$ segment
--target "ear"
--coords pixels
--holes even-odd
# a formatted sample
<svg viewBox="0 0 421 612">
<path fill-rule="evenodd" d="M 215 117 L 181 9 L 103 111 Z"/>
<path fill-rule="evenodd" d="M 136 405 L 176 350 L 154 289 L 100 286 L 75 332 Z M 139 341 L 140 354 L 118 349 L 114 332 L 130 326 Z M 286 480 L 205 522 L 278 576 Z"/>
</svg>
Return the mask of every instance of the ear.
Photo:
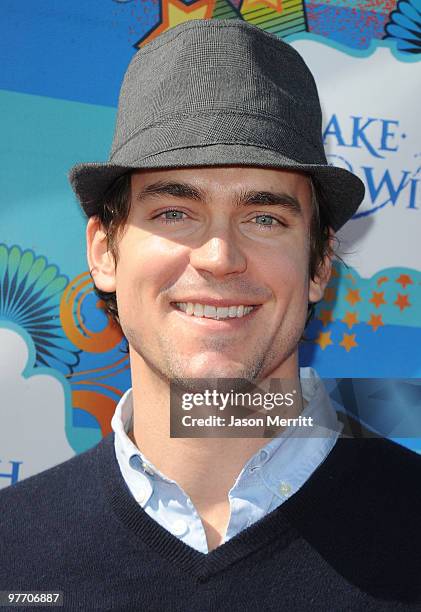
<svg viewBox="0 0 421 612">
<path fill-rule="evenodd" d="M 115 264 L 112 254 L 108 249 L 106 234 L 103 229 L 100 221 L 98 217 L 94 216 L 89 219 L 86 230 L 87 254 L 87 258 L 91 275 L 97 288 L 102 291 L 111 293 L 116 291 Z"/>
<path fill-rule="evenodd" d="M 320 263 L 318 271 L 314 279 L 310 279 L 309 292 L 309 303 L 317 303 L 323 298 L 324 292 L 330 278 L 332 269 L 332 255 L 327 254 L 322 262 Z M 331 248 L 334 238 L 334 234 L 331 228 L 329 241 Z"/>
</svg>

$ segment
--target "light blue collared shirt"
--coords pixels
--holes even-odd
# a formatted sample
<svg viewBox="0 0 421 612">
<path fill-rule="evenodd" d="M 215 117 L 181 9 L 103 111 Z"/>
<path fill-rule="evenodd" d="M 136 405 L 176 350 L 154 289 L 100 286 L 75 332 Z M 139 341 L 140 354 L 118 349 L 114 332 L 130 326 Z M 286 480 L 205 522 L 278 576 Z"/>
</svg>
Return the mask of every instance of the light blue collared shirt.
<svg viewBox="0 0 421 612">
<path fill-rule="evenodd" d="M 306 432 L 304 427 L 290 426 L 260 449 L 247 461 L 229 492 L 230 516 L 223 543 L 279 506 L 302 486 L 327 456 L 334 446 L 343 426 L 338 420 L 325 388 L 317 374 L 312 368 L 300 368 L 300 379 L 305 408 L 300 415 L 304 417 L 312 417 L 314 425 Z M 132 391 L 130 388 L 123 396 L 117 406 L 111 422 L 115 435 L 115 452 L 122 475 L 129 489 L 136 500 L 148 514 L 162 526 L 190 546 L 205 554 L 209 552 L 204 528 L 199 515 L 189 497 L 178 484 L 161 473 L 142 453 L 127 435 L 132 430 L 133 418 Z"/>
</svg>

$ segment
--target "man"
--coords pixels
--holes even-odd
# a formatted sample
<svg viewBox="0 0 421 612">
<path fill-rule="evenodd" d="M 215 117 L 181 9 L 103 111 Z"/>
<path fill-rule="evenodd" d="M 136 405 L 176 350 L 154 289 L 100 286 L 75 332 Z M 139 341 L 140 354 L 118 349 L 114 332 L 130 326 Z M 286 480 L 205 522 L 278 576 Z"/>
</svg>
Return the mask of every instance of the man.
<svg viewBox="0 0 421 612">
<path fill-rule="evenodd" d="M 321 137 L 321 110 L 313 77 L 295 50 L 275 37 L 241 21 L 196 20 L 175 27 L 141 49 L 130 64 L 123 83 L 110 163 L 80 164 L 71 171 L 71 182 L 89 219 L 87 227 L 88 260 L 92 278 L 109 314 L 118 321 L 128 342 L 133 386 L 123 397 L 112 420 L 113 432 L 94 448 L 62 464 L 3 491 L 0 496 L 2 560 L 0 564 L 0 589 L 63 591 L 64 609 L 139 610 L 420 610 L 421 606 L 419 515 L 421 504 L 417 483 L 421 475 L 420 457 L 386 440 L 347 437 L 315 372 L 298 368 L 298 346 L 312 305 L 321 299 L 331 271 L 333 233 L 353 215 L 364 195 L 363 185 L 354 174 L 327 165 Z M 178 395 L 214 378 L 232 381 L 236 391 L 251 382 L 266 389 L 271 379 L 294 385 L 299 392 L 285 414 L 294 421 L 272 437 L 170 437 L 170 389 Z M 297 424 L 299 416 L 315 420 L 311 435 Z"/>
</svg>

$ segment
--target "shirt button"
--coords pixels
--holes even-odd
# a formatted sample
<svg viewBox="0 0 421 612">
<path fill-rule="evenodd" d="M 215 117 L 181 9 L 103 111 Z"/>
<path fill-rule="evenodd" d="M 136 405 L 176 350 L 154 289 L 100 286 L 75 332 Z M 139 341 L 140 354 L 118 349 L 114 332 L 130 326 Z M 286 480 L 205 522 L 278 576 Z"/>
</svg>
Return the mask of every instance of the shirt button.
<svg viewBox="0 0 421 612">
<path fill-rule="evenodd" d="M 187 524 L 183 519 L 177 519 L 172 525 L 172 530 L 175 535 L 181 536 L 185 534 L 187 530 L 188 529 Z"/>
<path fill-rule="evenodd" d="M 292 486 L 285 482 L 281 482 L 279 486 L 279 491 L 282 495 L 287 496 L 289 496 L 292 490 Z"/>
<path fill-rule="evenodd" d="M 143 470 L 147 473 L 151 475 L 154 475 L 154 471 L 147 463 L 143 462 L 142 465 Z"/>
<path fill-rule="evenodd" d="M 135 498 L 138 503 L 141 504 L 145 501 L 147 496 L 147 492 L 146 488 L 142 487 L 141 487 L 137 493 Z"/>
</svg>

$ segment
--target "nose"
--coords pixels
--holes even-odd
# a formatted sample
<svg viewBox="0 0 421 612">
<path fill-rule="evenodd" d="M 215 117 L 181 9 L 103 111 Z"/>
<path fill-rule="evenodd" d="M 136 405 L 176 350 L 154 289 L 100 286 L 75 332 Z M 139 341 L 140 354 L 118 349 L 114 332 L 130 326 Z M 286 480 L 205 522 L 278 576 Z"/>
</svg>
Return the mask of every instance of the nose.
<svg viewBox="0 0 421 612">
<path fill-rule="evenodd" d="M 247 260 L 245 254 L 237 243 L 238 239 L 233 234 L 229 227 L 209 230 L 208 234 L 198 247 L 191 249 L 190 258 L 190 263 L 195 269 L 208 272 L 217 277 L 221 277 L 228 274 L 241 273 L 245 271 L 247 267 Z"/>
</svg>

